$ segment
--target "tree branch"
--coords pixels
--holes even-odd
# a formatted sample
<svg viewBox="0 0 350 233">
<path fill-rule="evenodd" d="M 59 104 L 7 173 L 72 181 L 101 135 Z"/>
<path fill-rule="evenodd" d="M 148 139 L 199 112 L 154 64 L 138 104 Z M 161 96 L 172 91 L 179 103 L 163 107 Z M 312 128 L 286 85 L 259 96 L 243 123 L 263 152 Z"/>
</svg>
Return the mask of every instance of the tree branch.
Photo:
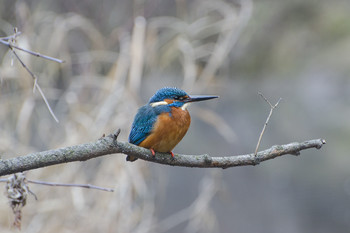
<svg viewBox="0 0 350 233">
<path fill-rule="evenodd" d="M 134 156 L 147 161 L 174 166 L 208 168 L 210 167 L 223 168 L 238 166 L 256 165 L 261 162 L 281 156 L 286 154 L 299 155 L 301 150 L 312 148 L 320 149 L 326 142 L 322 139 L 316 139 L 307 141 L 300 143 L 296 142 L 283 145 L 279 145 L 273 146 L 269 149 L 258 152 L 255 157 L 253 153 L 244 155 L 221 157 L 212 157 L 206 154 L 202 155 L 187 155 L 175 154 L 174 159 L 168 153 L 157 153 L 153 157 L 150 150 L 125 142 L 116 141 L 120 131 L 119 129 L 116 133 L 102 138 L 94 142 L 87 143 L 63 148 L 34 153 L 4 160 L 0 160 L 0 176 L 21 172 L 38 168 L 46 167 L 52 165 L 78 161 L 84 161 L 101 156 L 118 153 Z"/>
</svg>

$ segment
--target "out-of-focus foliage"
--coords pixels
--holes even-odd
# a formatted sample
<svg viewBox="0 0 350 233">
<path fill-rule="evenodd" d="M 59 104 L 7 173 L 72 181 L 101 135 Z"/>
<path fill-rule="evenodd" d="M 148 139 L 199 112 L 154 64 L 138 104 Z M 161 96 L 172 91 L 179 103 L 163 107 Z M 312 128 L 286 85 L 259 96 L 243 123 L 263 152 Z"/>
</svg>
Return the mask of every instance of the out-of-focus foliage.
<svg viewBox="0 0 350 233">
<path fill-rule="evenodd" d="M 191 106 L 192 124 L 188 134 L 174 151 L 179 153 L 194 154 L 207 153 L 218 156 L 253 152 L 261 129 L 269 109 L 256 93 L 260 91 L 272 101 L 283 98 L 272 118 L 263 139 L 262 147 L 321 137 L 327 139 L 327 145 L 320 151 L 305 151 L 299 158 L 288 157 L 271 161 L 252 168 L 235 168 L 222 171 L 205 169 L 174 168 L 142 162 L 126 163 L 123 155 L 108 156 L 90 161 L 50 167 L 27 172 L 27 178 L 59 182 L 86 183 L 115 188 L 114 194 L 93 190 L 71 189 L 30 185 L 30 189 L 38 195 L 39 201 L 29 198 L 22 214 L 22 229 L 26 232 L 284 232 L 343 232 L 349 229 L 350 197 L 349 149 L 350 127 L 349 121 L 350 5 L 349 1 L 254 1 L 162 1 L 158 0 L 136 1 L 57 1 L 47 0 L 15 1 L 1 0 L 0 5 L 0 37 L 11 35 L 15 26 L 22 32 L 17 44 L 21 47 L 66 60 L 62 65 L 18 52 L 24 62 L 39 77 L 38 81 L 60 121 L 59 125 L 52 119 L 39 93 L 33 93 L 33 80 L 15 60 L 5 46 L 0 46 L 0 157 L 6 158 L 43 150 L 94 140 L 121 127 L 120 140 L 126 140 L 133 117 L 139 107 L 159 88 L 165 86 L 178 86 L 193 94 L 219 94 L 220 100 Z M 0 200 L 0 232 L 11 232 L 12 212 L 4 195 Z"/>
</svg>

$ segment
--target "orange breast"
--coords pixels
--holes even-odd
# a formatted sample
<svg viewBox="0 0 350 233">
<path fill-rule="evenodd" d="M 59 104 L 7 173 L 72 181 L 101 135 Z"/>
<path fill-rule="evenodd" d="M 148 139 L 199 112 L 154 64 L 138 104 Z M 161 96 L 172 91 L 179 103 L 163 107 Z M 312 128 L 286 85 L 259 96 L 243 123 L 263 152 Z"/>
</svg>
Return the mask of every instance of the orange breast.
<svg viewBox="0 0 350 233">
<path fill-rule="evenodd" d="M 145 148 L 153 149 L 159 152 L 168 152 L 172 151 L 175 146 L 179 143 L 186 133 L 190 125 L 191 119 L 189 114 L 187 110 L 183 110 L 180 108 L 172 107 L 171 117 L 169 113 L 163 113 L 159 115 L 151 134 L 143 141 L 138 145 Z"/>
</svg>

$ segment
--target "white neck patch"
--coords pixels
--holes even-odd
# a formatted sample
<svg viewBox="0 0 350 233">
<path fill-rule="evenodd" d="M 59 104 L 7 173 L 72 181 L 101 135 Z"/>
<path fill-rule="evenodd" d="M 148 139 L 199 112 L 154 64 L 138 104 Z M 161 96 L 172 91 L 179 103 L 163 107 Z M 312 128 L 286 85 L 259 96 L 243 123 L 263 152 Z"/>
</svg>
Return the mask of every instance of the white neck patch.
<svg viewBox="0 0 350 233">
<path fill-rule="evenodd" d="M 187 103 L 183 104 L 184 105 L 180 108 L 183 110 L 187 110 L 186 109 L 190 104 L 191 103 Z"/>
<path fill-rule="evenodd" d="M 165 101 L 158 101 L 160 102 L 156 102 L 149 104 L 153 107 L 154 107 L 162 105 L 167 105 L 169 104 Z M 181 108 L 182 110 L 186 110 L 187 108 L 190 104 L 191 103 L 185 103 Z"/>
<path fill-rule="evenodd" d="M 153 107 L 154 107 L 162 105 L 167 105 L 169 104 L 165 101 L 158 101 L 160 102 L 156 102 L 149 104 Z"/>
</svg>

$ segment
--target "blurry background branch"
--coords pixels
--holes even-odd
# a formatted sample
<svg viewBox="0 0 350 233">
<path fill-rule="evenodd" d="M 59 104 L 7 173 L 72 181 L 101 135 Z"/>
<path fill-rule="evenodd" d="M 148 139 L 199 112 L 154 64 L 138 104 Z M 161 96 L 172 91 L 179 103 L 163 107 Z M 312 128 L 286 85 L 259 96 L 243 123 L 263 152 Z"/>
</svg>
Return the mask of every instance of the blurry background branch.
<svg viewBox="0 0 350 233">
<path fill-rule="evenodd" d="M 63 63 L 64 61 L 59 59 L 48 56 L 19 47 L 15 45 L 17 41 L 18 36 L 22 33 L 20 32 L 19 32 L 17 28 L 14 28 L 14 34 L 10 36 L 0 38 L 0 43 L 9 47 L 13 54 L 20 63 L 22 66 L 30 75 L 33 78 L 34 82 L 33 93 L 37 89 L 42 97 L 51 115 L 58 124 L 58 119 L 54 113 L 45 95 L 38 83 L 38 78 L 29 68 L 23 61 L 16 52 L 15 50 L 19 50 L 27 53 L 31 55 L 60 63 Z"/>
<path fill-rule="evenodd" d="M 0 175 L 5 175 L 58 164 L 79 161 L 84 161 L 101 156 L 117 153 L 121 153 L 134 156 L 138 158 L 152 162 L 168 165 L 175 166 L 209 168 L 209 167 L 224 168 L 239 166 L 256 165 L 263 161 L 269 160 L 286 154 L 299 155 L 301 150 L 312 148 L 320 149 L 326 140 L 320 139 L 311 140 L 300 143 L 297 142 L 284 145 L 273 146 L 269 149 L 258 152 L 255 157 L 254 153 L 245 155 L 218 157 L 212 157 L 206 154 L 202 155 L 185 155 L 175 154 L 174 158 L 165 153 L 157 153 L 154 157 L 149 150 L 126 142 L 122 142 L 116 141 L 120 131 L 117 131 L 116 133 L 102 138 L 94 142 L 77 145 L 58 149 L 34 153 L 4 160 L 0 160 Z"/>
</svg>

